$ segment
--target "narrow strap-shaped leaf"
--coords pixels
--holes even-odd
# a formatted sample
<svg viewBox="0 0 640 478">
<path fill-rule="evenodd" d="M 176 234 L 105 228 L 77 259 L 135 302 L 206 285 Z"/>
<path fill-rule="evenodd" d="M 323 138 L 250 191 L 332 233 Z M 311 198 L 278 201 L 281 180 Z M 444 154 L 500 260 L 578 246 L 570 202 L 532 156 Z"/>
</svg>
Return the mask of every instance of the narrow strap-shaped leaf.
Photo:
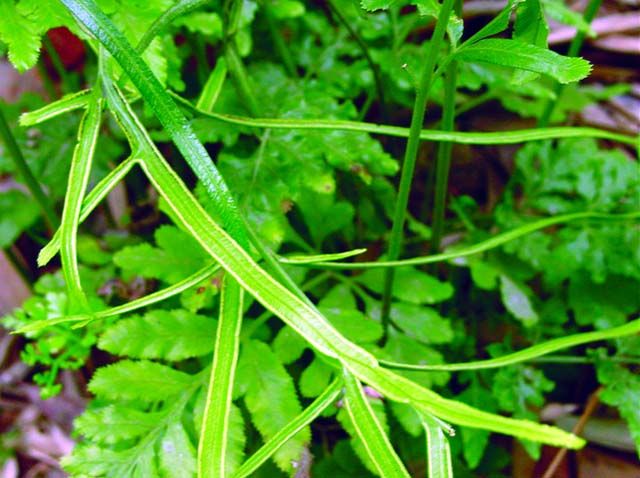
<svg viewBox="0 0 640 478">
<path fill-rule="evenodd" d="M 486 412 L 457 401 L 445 398 L 432 391 L 422 387 L 409 379 L 377 366 L 364 365 L 353 361 L 342 361 L 356 377 L 371 386 L 389 399 L 409 404 L 419 411 L 425 413 L 430 414 L 454 424 L 484 429 L 525 439 L 568 448 L 581 448 L 585 443 L 583 439 L 558 428 L 525 420 L 514 419 Z"/>
<path fill-rule="evenodd" d="M 78 267 L 77 252 L 77 229 L 79 225 L 81 206 L 87 186 L 100 126 L 102 100 L 97 96 L 93 96 L 79 127 L 78 141 L 74 150 L 69 173 L 60 230 L 60 244 L 62 268 L 67 288 L 71 300 L 84 308 L 88 308 L 87 300 L 81 284 Z"/>
<path fill-rule="evenodd" d="M 178 221 L 229 274 L 233 275 L 243 288 L 253 295 L 264 307 L 279 317 L 307 340 L 312 347 L 331 358 L 336 358 L 359 379 L 371 385 L 390 399 L 409 404 L 424 412 L 439 416 L 452 423 L 489 430 L 555 445 L 577 448 L 584 444 L 583 440 L 560 429 L 523 420 L 516 420 L 481 411 L 462 403 L 447 399 L 405 378 L 379 366 L 375 358 L 368 352 L 344 338 L 315 307 L 311 306 L 288 290 L 258 266 L 243 248 L 238 244 L 218 225 L 210 217 L 159 153 L 124 99 L 117 90 L 105 88 L 109 103 L 122 125 L 143 144 L 148 155 L 142 158 L 141 166 L 152 183 L 170 207 Z"/>
<path fill-rule="evenodd" d="M 361 248 L 343 252 L 335 253 L 308 255 L 292 255 L 278 258 L 279 262 L 287 264 L 306 264 L 318 262 L 333 261 L 340 260 L 358 255 L 366 252 L 367 248 Z"/>
<path fill-rule="evenodd" d="M 229 416 L 232 403 L 232 393 L 238 358 L 240 329 L 242 321 L 243 307 L 243 290 L 233 278 L 226 275 L 223 280 L 221 292 L 220 311 L 212 365 L 198 449 L 198 478 L 225 478 L 227 469 L 225 460 L 229 427 Z"/>
<path fill-rule="evenodd" d="M 626 221 L 640 219 L 640 212 L 617 214 L 610 214 L 586 211 L 555 216 L 536 221 L 497 235 L 491 238 L 473 245 L 443 253 L 393 261 L 359 262 L 348 263 L 330 262 L 320 262 L 298 263 L 305 266 L 329 269 L 361 269 L 395 267 L 412 266 L 432 263 L 464 257 L 487 251 L 531 233 L 554 225 L 584 219 L 610 221 Z"/>
<path fill-rule="evenodd" d="M 90 314 L 69 315 L 52 319 L 32 322 L 25 326 L 16 330 L 16 333 L 24 334 L 37 331 L 56 324 L 74 322 L 76 323 L 72 328 L 82 327 L 94 320 L 122 315 L 159 302 L 174 296 L 198 284 L 212 276 L 220 270 L 220 266 L 216 264 L 212 264 L 204 267 L 190 276 L 172 285 L 160 290 L 123 304 Z"/>
<path fill-rule="evenodd" d="M 381 364 L 387 367 L 410 370 L 433 371 L 452 371 L 484 369 L 502 367 L 532 360 L 559 350 L 593 342 L 618 338 L 635 334 L 640 332 L 640 318 L 625 324 L 611 329 L 581 333 L 549 340 L 514 353 L 491 359 L 459 363 L 424 365 L 416 365 L 382 361 Z"/>
<path fill-rule="evenodd" d="M 214 165 L 213 161 L 202 144 L 197 138 L 187 120 L 146 64 L 120 31 L 115 27 L 111 21 L 99 8 L 93 0 L 60 0 L 79 23 L 87 30 L 92 33 L 117 61 L 143 96 L 147 104 L 172 139 L 176 146 L 205 188 L 217 210 L 223 225 L 236 240 L 246 248 L 248 244 L 243 223 L 240 218 L 235 202 L 224 180 Z"/>
<path fill-rule="evenodd" d="M 212 110 L 222 89 L 227 73 L 227 65 L 224 57 L 220 56 L 217 61 L 215 67 L 209 76 L 201 93 L 196 104 L 196 108 L 209 112 Z"/>
<path fill-rule="evenodd" d="M 426 435 L 428 478 L 453 478 L 453 473 L 451 459 L 451 453 L 449 443 L 442 427 L 437 421 L 430 417 L 422 415 L 421 419 Z"/>
<path fill-rule="evenodd" d="M 345 398 L 345 406 L 357 434 L 365 448 L 370 459 L 381 477 L 386 478 L 408 477 L 410 476 L 391 444 L 366 397 L 360 384 L 352 374 L 345 370 L 344 377 L 346 393 Z"/>
<path fill-rule="evenodd" d="M 83 222 L 97 206 L 116 185 L 121 180 L 126 176 L 137 160 L 130 157 L 121 163 L 115 168 L 105 177 L 88 193 L 84 199 L 80 213 L 79 222 Z M 40 250 L 37 261 L 39 266 L 42 267 L 50 261 L 60 249 L 61 232 L 58 230 L 49 242 Z"/>
<path fill-rule="evenodd" d="M 158 35 L 166 28 L 177 18 L 183 15 L 207 4 L 211 0 L 181 0 L 167 10 L 159 17 L 158 17 L 145 33 L 136 46 L 136 51 L 139 53 L 143 53 L 157 35 Z"/>
<path fill-rule="evenodd" d="M 548 139 L 579 138 L 591 137 L 615 141 L 633 146 L 637 146 L 637 138 L 600 129 L 588 127 L 550 127 L 536 129 L 490 132 L 451 132 L 423 129 L 420 134 L 421 140 L 451 142 L 461 144 L 477 144 L 481 145 L 502 144 L 514 144 Z M 194 106 L 191 102 L 172 92 L 168 92 L 178 103 L 196 114 L 229 123 L 260 128 L 286 129 L 337 130 L 362 132 L 397 137 L 407 137 L 409 129 L 404 127 L 362 122 L 342 120 L 269 118 L 254 118 L 210 112 Z M 73 101 L 74 106 L 64 109 L 69 105 L 63 104 L 58 105 L 64 98 L 32 112 L 22 115 L 34 118 L 42 117 L 38 123 L 71 110 L 85 107 L 88 100 L 89 90 L 82 90 Z"/>
<path fill-rule="evenodd" d="M 19 120 L 21 126 L 32 126 L 43 122 L 65 113 L 86 107 L 90 97 L 91 90 L 82 90 L 78 92 L 66 95 L 59 99 L 31 112 L 22 113 Z"/>
<path fill-rule="evenodd" d="M 274 436 L 251 456 L 248 460 L 243 463 L 233 475 L 233 478 L 244 478 L 250 475 L 266 461 L 283 445 L 316 418 L 327 408 L 336 401 L 341 392 L 342 384 L 342 380 L 337 377 L 322 394 L 318 397 L 299 415 L 285 426 Z"/>
<path fill-rule="evenodd" d="M 485 132 L 474 132 L 446 131 L 422 129 L 420 133 L 420 139 L 428 141 L 440 141 L 464 144 L 477 144 L 481 145 L 502 144 L 511 144 L 549 139 L 589 137 L 608 139 L 635 146 L 638 142 L 635 137 L 614 133 L 600 129 L 588 127 L 550 127 L 537 129 Z M 211 112 L 196 108 L 191 102 L 174 93 L 170 93 L 177 102 L 196 114 L 221 121 L 251 127 L 281 129 L 336 130 L 362 132 L 398 137 L 409 137 L 409 128 L 382 124 L 343 120 L 308 119 L 268 118 L 254 118 Z"/>
</svg>

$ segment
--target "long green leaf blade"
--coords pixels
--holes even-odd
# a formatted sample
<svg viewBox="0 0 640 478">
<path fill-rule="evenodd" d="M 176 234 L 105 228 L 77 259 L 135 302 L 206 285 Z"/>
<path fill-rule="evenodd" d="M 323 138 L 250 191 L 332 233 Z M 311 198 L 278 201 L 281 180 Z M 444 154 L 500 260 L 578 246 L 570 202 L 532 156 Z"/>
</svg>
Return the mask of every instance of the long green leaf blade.
<svg viewBox="0 0 640 478">
<path fill-rule="evenodd" d="M 232 404 L 232 394 L 239 349 L 239 339 L 243 310 L 243 290 L 235 280 L 229 276 L 224 276 L 221 293 L 220 312 L 213 359 L 198 449 L 198 478 L 224 478 L 227 474 L 226 451 L 229 432 L 229 417 Z"/>
<path fill-rule="evenodd" d="M 469 256 L 490 250 L 521 237 L 542 229 L 555 225 L 584 219 L 610 221 L 627 221 L 640 219 L 640 213 L 636 212 L 631 213 L 611 214 L 586 211 L 549 217 L 527 224 L 497 235 L 491 238 L 473 245 L 459 249 L 437 254 L 393 261 L 359 262 L 348 263 L 332 262 L 320 262 L 298 263 L 305 266 L 329 269 L 361 269 L 395 267 L 422 265 Z"/>
<path fill-rule="evenodd" d="M 374 413 L 363 391 L 361 386 L 353 375 L 345 370 L 344 375 L 346 392 L 345 399 L 345 406 L 358 436 L 363 444 L 371 461 L 374 465 L 379 475 L 384 478 L 409 477 L 409 475 L 397 454 L 393 448 L 380 423 Z"/>
<path fill-rule="evenodd" d="M 249 476 L 274 454 L 285 443 L 308 425 L 336 400 L 340 394 L 342 386 L 342 379 L 335 379 L 319 397 L 315 400 L 298 416 L 283 428 L 257 451 L 244 463 L 239 468 L 233 475 L 233 478 L 243 478 Z"/>
<path fill-rule="evenodd" d="M 451 460 L 451 453 L 448 440 L 440 423 L 430 417 L 422 416 L 422 422 L 426 435 L 428 478 L 453 478 L 453 472 Z"/>
<path fill-rule="evenodd" d="M 607 340 L 633 335 L 640 332 L 640 318 L 626 324 L 606 330 L 595 331 L 576 334 L 550 340 L 504 356 L 486 360 L 473 361 L 464 363 L 457 363 L 426 365 L 414 365 L 383 361 L 382 365 L 392 368 L 427 371 L 453 371 L 485 369 L 502 367 L 532 360 L 556 351 L 592 342 Z"/>
<path fill-rule="evenodd" d="M 77 256 L 77 231 L 79 224 L 82 203 L 87 186 L 99 131 L 102 108 L 102 101 L 98 96 L 93 96 L 79 127 L 78 140 L 73 155 L 69 173 L 62 217 L 60 239 L 62 269 L 71 301 L 86 309 L 88 308 L 88 303 L 80 281 Z"/>
</svg>

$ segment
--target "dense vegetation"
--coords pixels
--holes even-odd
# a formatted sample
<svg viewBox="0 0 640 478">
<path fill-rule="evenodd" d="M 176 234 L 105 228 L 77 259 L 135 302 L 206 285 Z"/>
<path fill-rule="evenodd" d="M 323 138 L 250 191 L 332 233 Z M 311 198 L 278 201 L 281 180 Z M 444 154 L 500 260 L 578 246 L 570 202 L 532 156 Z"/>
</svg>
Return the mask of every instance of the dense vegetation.
<svg viewBox="0 0 640 478">
<path fill-rule="evenodd" d="M 49 100 L 30 94 L 3 106 L 1 171 L 25 186 L 0 192 L 0 246 L 39 252 L 33 297 L 1 321 L 3 326 L 25 337 L 21 359 L 33 368 L 32 378 L 45 400 L 61 393 L 65 369 L 87 379 L 88 406 L 73 424 L 78 444 L 61 465 L 72 476 L 144 477 L 343 476 L 510 476 L 510 442 L 500 435 L 515 436 L 533 459 L 539 459 L 542 444 L 578 449 L 585 440 L 557 427 L 540 423 L 539 411 L 548 400 L 584 402 L 593 390 L 626 421 L 640 451 L 640 380 L 634 372 L 640 358 L 640 170 L 634 156 L 638 139 L 610 131 L 563 124 L 589 104 L 627 91 L 623 83 L 600 89 L 578 82 L 588 77 L 592 65 L 577 56 L 600 2 L 591 0 L 583 17 L 557 0 L 511 0 L 492 17 L 463 25 L 461 0 L 396 0 L 262 1 L 0 0 L 0 43 L 18 71 L 36 66 L 44 33 L 63 25 L 79 38 L 87 56 L 79 67 L 67 69 L 45 37 L 55 81 L 48 80 Z M 489 104 L 496 117 L 528 119 L 528 129 L 488 132 L 472 130 L 471 114 Z M 567 56 L 547 48 L 548 18 L 578 29 Z M 487 173 L 481 156 L 511 154 Z M 458 165 L 488 181 L 455 176 Z M 7 444 L 0 460 L 13 454 Z"/>
</svg>

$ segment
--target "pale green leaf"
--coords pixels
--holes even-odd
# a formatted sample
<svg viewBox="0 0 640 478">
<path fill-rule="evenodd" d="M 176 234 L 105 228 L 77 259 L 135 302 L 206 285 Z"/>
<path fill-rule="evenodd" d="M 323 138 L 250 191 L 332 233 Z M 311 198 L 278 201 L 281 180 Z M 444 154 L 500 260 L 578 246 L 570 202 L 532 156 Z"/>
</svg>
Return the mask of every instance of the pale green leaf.
<svg viewBox="0 0 640 478">
<path fill-rule="evenodd" d="M 121 320 L 108 327 L 100 338 L 98 344 L 99 348 L 116 355 L 147 359 L 161 359 L 176 361 L 208 354 L 213 350 L 215 331 L 215 321 L 210 318 L 180 309 L 176 310 L 153 310 L 142 316 L 137 316 Z"/>
<path fill-rule="evenodd" d="M 242 383 L 246 388 L 244 395 L 244 402 L 250 413 L 253 422 L 264 439 L 268 441 L 273 437 L 302 411 L 294 386 L 293 381 L 276 356 L 266 344 L 252 340 L 244 343 L 242 348 L 238 370 L 238 383 Z M 305 445 L 309 442 L 310 436 L 308 428 L 304 428 L 274 454 L 274 460 L 282 470 L 291 470 L 292 462 L 300 459 Z"/>
<path fill-rule="evenodd" d="M 192 384 L 194 378 L 188 374 L 173 369 L 167 366 L 147 361 L 132 361 L 124 360 L 114 364 L 99 368 L 92 378 L 88 386 L 88 390 L 99 397 L 117 400 L 121 399 L 126 400 L 156 401 L 167 400 L 176 395 L 180 394 L 184 388 Z"/>
<path fill-rule="evenodd" d="M 538 315 L 534 309 L 530 299 L 531 293 L 529 289 L 524 284 L 518 283 L 501 273 L 500 278 L 500 290 L 503 303 L 509 312 L 522 322 L 526 327 L 530 327 L 538 322 Z"/>
<path fill-rule="evenodd" d="M 159 445 L 159 470 L 163 478 L 191 478 L 195 475 L 196 469 L 196 451 L 183 425 L 178 418 L 169 424 Z"/>
<path fill-rule="evenodd" d="M 155 428 L 164 415 L 160 412 L 146 412 L 120 405 L 111 405 L 101 408 L 87 410 L 75 420 L 74 425 L 75 430 L 87 439 L 100 444 L 114 444 L 121 441 L 134 439 L 145 435 Z"/>
<path fill-rule="evenodd" d="M 467 47 L 459 49 L 454 56 L 456 60 L 472 62 L 483 62 L 543 74 L 551 77 L 561 83 L 569 83 L 578 81 L 588 76 L 591 70 L 591 64 L 583 59 L 575 57 L 566 57 L 549 50 L 516 40 L 500 39 L 485 39 Z"/>
<path fill-rule="evenodd" d="M 387 436 L 373 410 L 360 385 L 352 375 L 345 371 L 344 377 L 346 388 L 345 405 L 349 415 L 351 423 L 361 443 L 364 447 L 370 460 L 379 476 L 386 478 L 409 477 L 409 475 L 397 454 L 391 445 Z"/>
</svg>

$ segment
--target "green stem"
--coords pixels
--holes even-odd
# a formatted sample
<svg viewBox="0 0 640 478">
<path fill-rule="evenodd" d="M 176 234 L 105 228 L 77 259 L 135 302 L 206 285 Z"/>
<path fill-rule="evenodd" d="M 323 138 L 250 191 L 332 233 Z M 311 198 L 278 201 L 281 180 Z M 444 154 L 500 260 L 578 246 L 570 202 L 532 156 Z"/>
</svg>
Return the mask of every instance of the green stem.
<svg viewBox="0 0 640 478">
<path fill-rule="evenodd" d="M 434 254 L 439 250 L 444 230 L 445 207 L 446 201 L 453 143 L 449 142 L 441 142 L 438 146 L 435 182 L 434 207 L 432 221 L 432 230 L 431 250 Z M 444 106 L 441 127 L 443 131 L 453 131 L 454 127 L 455 111 L 455 100 L 457 77 L 457 62 L 452 61 L 447 68 L 444 78 L 445 82 L 444 91 Z"/>
<path fill-rule="evenodd" d="M 437 23 L 431 41 L 430 49 L 426 59 L 420 82 L 417 91 L 403 165 L 398 196 L 396 202 L 388 252 L 388 259 L 393 261 L 399 257 L 403 235 L 404 220 L 420 142 L 420 134 L 424 120 L 429 92 L 431 85 L 434 68 L 444 36 L 447 23 L 455 0 L 444 0 L 441 7 Z M 387 269 L 385 277 L 381 318 L 386 337 L 386 330 L 388 326 L 394 275 L 394 269 Z"/>
<path fill-rule="evenodd" d="M 48 226 L 51 230 L 55 230 L 59 224 L 59 219 L 40 185 L 34 176 L 21 151 L 13 135 L 7 122 L 2 108 L 0 108 L 0 136 L 5 144 L 17 170 L 21 176 L 26 186 L 38 204 L 42 212 Z"/>
<path fill-rule="evenodd" d="M 237 51 L 232 39 L 227 42 L 225 49 L 225 56 L 229 71 L 236 86 L 237 91 L 249 112 L 253 117 L 258 117 L 260 109 L 257 100 L 254 95 L 250 84 L 248 74 L 240 56 Z"/>
<path fill-rule="evenodd" d="M 537 126 L 540 127 L 546 127 L 549 123 L 555 108 L 557 100 L 559 99 L 564 89 L 564 84 L 557 83 L 554 91 L 555 95 L 555 99 L 550 99 L 547 103 L 542 115 L 539 120 Z M 566 56 L 573 57 L 577 56 L 583 44 L 586 34 L 584 31 L 577 31 L 571 42 Z M 603 0 L 590 0 L 584 12 L 583 17 L 587 24 L 591 24 Z"/>
<path fill-rule="evenodd" d="M 298 75 L 297 69 L 289 48 L 287 46 L 281 33 L 278 29 L 278 24 L 271 7 L 268 2 L 264 2 L 260 5 L 262 6 L 265 18 L 274 46 L 276 51 L 280 57 L 285 68 L 289 76 L 293 78 L 297 77 Z"/>
<path fill-rule="evenodd" d="M 159 34 L 178 17 L 205 5 L 211 1 L 209 0 L 182 0 L 182 1 L 165 11 L 162 15 L 157 18 L 151 26 L 145 33 L 136 46 L 136 50 L 139 54 L 143 53 L 153 40 Z"/>
<path fill-rule="evenodd" d="M 43 45 L 49 57 L 56 72 L 60 78 L 63 94 L 77 90 L 75 83 L 67 71 L 57 51 L 46 33 L 42 38 Z"/>
</svg>

